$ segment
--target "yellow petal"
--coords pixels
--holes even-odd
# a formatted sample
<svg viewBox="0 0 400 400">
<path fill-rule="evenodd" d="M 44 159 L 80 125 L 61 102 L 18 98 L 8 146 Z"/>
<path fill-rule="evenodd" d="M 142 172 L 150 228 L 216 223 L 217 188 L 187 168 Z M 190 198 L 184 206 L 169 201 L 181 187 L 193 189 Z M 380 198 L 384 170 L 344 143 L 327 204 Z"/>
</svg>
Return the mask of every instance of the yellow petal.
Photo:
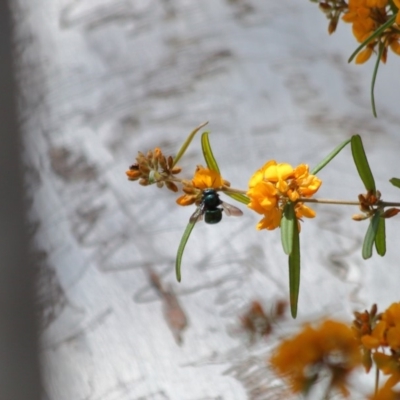
<svg viewBox="0 0 400 400">
<path fill-rule="evenodd" d="M 384 313 L 382 319 L 390 326 L 394 326 L 400 324 L 400 303 L 394 303 L 390 305 L 390 306 Z"/>
<path fill-rule="evenodd" d="M 195 196 L 186 194 L 181 196 L 176 200 L 177 204 L 178 204 L 182 206 L 187 206 L 193 204 L 194 204 L 195 200 Z"/>
<path fill-rule="evenodd" d="M 271 182 L 277 182 L 280 180 L 285 180 L 289 178 L 292 174 L 293 173 L 293 169 L 291 165 L 286 163 L 282 163 L 280 164 L 267 166 L 269 167 L 264 170 L 264 179 Z"/>
<path fill-rule="evenodd" d="M 277 228 L 280 224 L 282 214 L 280 209 L 274 208 L 267 214 L 265 214 L 263 219 L 258 223 L 257 228 L 259 230 L 263 229 L 272 230 Z"/>
<path fill-rule="evenodd" d="M 248 191 L 247 194 L 251 201 L 248 205 L 248 207 L 261 214 L 268 212 L 272 208 L 276 206 L 277 200 L 276 193 L 277 193 L 276 189 L 272 183 L 263 181 L 259 183 Z"/>
<path fill-rule="evenodd" d="M 357 56 L 356 55 L 355 63 L 358 64 L 362 64 L 366 62 L 371 56 L 373 51 L 372 50 L 370 47 L 368 47 L 363 50 L 364 51 L 359 52 Z"/>
<path fill-rule="evenodd" d="M 398 326 L 396 327 L 390 328 L 387 332 L 387 341 L 390 348 L 396 351 L 398 351 L 400 348 L 400 326 Z"/>
<path fill-rule="evenodd" d="M 295 207 L 296 217 L 299 218 L 305 217 L 308 218 L 314 218 L 316 215 L 315 211 L 308 207 L 302 203 L 298 203 Z"/>
<path fill-rule="evenodd" d="M 379 347 L 380 345 L 380 341 L 376 338 L 375 338 L 370 335 L 364 335 L 363 337 L 362 335 L 361 341 L 363 345 L 364 346 L 368 349 L 375 349 Z"/>
<path fill-rule="evenodd" d="M 249 183 L 249 188 L 251 188 L 255 186 L 259 183 L 263 181 L 263 177 L 264 173 L 262 169 L 261 169 L 254 173 L 253 176 L 250 178 Z"/>
<path fill-rule="evenodd" d="M 400 55 L 400 44 L 397 40 L 390 42 L 390 47 L 393 52 L 398 55 Z"/>
<path fill-rule="evenodd" d="M 196 171 L 192 181 L 193 185 L 197 188 L 201 189 L 214 188 L 220 188 L 223 184 L 223 180 L 221 176 L 218 172 L 205 168 L 200 167 Z"/>
</svg>

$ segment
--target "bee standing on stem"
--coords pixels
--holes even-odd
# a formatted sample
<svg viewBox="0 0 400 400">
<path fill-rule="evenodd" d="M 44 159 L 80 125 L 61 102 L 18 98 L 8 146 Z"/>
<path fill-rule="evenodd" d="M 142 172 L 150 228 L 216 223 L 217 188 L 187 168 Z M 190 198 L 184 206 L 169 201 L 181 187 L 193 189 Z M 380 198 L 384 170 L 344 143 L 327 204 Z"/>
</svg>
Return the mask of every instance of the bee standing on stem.
<svg viewBox="0 0 400 400">
<path fill-rule="evenodd" d="M 195 223 L 202 218 L 204 214 L 204 221 L 209 224 L 215 224 L 221 221 L 222 217 L 222 211 L 226 211 L 225 212 L 227 216 L 240 216 L 244 213 L 241 210 L 234 206 L 226 203 L 221 200 L 216 190 L 211 188 L 210 188 L 203 190 L 201 202 L 196 211 L 192 215 L 189 220 L 191 223 Z"/>
</svg>

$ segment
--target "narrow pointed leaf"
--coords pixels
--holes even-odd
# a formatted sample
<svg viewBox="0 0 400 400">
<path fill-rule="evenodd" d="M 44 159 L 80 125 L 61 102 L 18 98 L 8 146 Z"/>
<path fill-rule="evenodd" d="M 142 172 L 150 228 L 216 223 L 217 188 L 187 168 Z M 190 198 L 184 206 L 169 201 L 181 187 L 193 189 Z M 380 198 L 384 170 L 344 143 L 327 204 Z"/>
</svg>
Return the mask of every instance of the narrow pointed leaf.
<svg viewBox="0 0 400 400">
<path fill-rule="evenodd" d="M 377 211 L 371 220 L 364 239 L 362 251 L 362 256 L 364 259 L 368 259 L 372 257 L 373 247 L 376 238 L 379 225 L 380 215 Z"/>
<path fill-rule="evenodd" d="M 384 44 L 380 42 L 379 45 L 379 51 L 375 65 L 372 77 L 371 86 L 371 101 L 372 111 L 375 118 L 377 118 L 376 106 L 375 104 L 374 89 L 378 70 L 381 59 L 381 57 L 385 48 Z"/>
<path fill-rule="evenodd" d="M 186 244 L 193 229 L 195 225 L 195 222 L 189 222 L 184 232 L 179 245 L 176 258 L 176 262 L 175 266 L 176 272 L 176 278 L 179 283 L 181 280 L 181 263 L 183 254 Z"/>
<path fill-rule="evenodd" d="M 378 228 L 375 240 L 375 247 L 377 252 L 380 256 L 384 256 L 386 252 L 386 242 L 385 223 L 385 219 L 383 218 L 379 218 L 379 221 Z"/>
<path fill-rule="evenodd" d="M 388 21 L 382 25 L 372 34 L 358 46 L 354 52 L 353 52 L 348 61 L 350 63 L 363 48 L 369 43 L 376 38 L 378 38 L 388 27 L 392 26 L 395 21 L 396 17 L 395 13 Z"/>
<path fill-rule="evenodd" d="M 398 178 L 391 178 L 390 181 L 391 184 L 398 188 L 400 188 L 400 179 Z"/>
<path fill-rule="evenodd" d="M 206 161 L 207 166 L 209 169 L 217 172 L 220 173 L 220 172 L 219 168 L 212 151 L 208 136 L 210 132 L 205 132 L 202 134 L 201 141 L 202 149 L 205 161 Z"/>
<path fill-rule="evenodd" d="M 175 157 L 173 161 L 173 166 L 175 166 L 179 161 L 184 154 L 194 137 L 199 130 L 203 127 L 208 124 L 208 122 L 204 122 L 192 131 L 187 138 L 183 144 Z"/>
<path fill-rule="evenodd" d="M 246 205 L 249 204 L 250 200 L 246 195 L 238 193 L 231 193 L 228 191 L 224 191 L 224 193 L 233 199 Z"/>
<path fill-rule="evenodd" d="M 290 202 L 286 204 L 284 209 L 280 225 L 281 233 L 281 240 L 283 248 L 285 254 L 290 255 L 293 249 L 294 229 L 294 225 L 297 224 L 296 217 L 295 219 L 294 204 Z"/>
<path fill-rule="evenodd" d="M 351 139 L 351 138 L 342 143 L 338 146 L 324 159 L 313 168 L 310 173 L 313 175 L 317 173 L 329 163 L 345 146 L 350 143 Z"/>
<path fill-rule="evenodd" d="M 356 167 L 361 179 L 363 182 L 365 187 L 368 191 L 371 190 L 375 193 L 375 183 L 364 149 L 360 135 L 354 135 L 351 139 L 351 148 L 353 157 Z"/>
<path fill-rule="evenodd" d="M 293 233 L 293 242 L 292 251 L 289 257 L 289 277 L 290 299 L 291 316 L 296 319 L 300 284 L 300 240 L 298 228 L 298 223 L 296 218 L 294 218 Z"/>
</svg>

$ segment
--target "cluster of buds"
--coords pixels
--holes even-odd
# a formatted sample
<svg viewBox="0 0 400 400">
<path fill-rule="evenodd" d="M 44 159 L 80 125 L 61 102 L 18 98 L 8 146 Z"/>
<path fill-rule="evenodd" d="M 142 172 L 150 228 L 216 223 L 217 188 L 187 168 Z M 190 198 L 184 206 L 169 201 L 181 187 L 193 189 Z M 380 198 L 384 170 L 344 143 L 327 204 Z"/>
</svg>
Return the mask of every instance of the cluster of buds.
<svg viewBox="0 0 400 400">
<path fill-rule="evenodd" d="M 360 211 L 364 214 L 356 214 L 352 216 L 352 219 L 356 221 L 361 221 L 370 218 L 376 214 L 377 212 L 381 213 L 381 218 L 389 218 L 393 217 L 399 213 L 400 209 L 394 208 L 390 208 L 384 211 L 383 210 L 383 205 L 381 201 L 381 194 L 378 190 L 374 191 L 370 190 L 365 194 L 361 194 L 358 196 L 359 204 Z"/>
<path fill-rule="evenodd" d="M 323 1 L 319 1 L 319 6 L 326 16 L 329 21 L 328 29 L 328 33 L 331 34 L 335 31 L 340 17 L 342 13 L 346 12 L 348 10 L 348 6 L 346 2 L 342 0 L 327 0 Z"/>
<path fill-rule="evenodd" d="M 159 148 L 155 148 L 154 151 L 149 151 L 146 156 L 143 153 L 139 152 L 136 158 L 136 163 L 132 164 L 126 172 L 126 174 L 129 180 L 134 181 L 139 180 L 139 184 L 145 186 L 155 184 L 161 189 L 164 185 L 173 192 L 177 192 L 178 188 L 174 181 L 180 181 L 173 177 L 181 172 L 181 168 L 174 165 L 174 161 L 172 156 L 165 157 Z"/>
<path fill-rule="evenodd" d="M 363 349 L 364 355 L 363 364 L 368 372 L 373 360 L 378 370 L 384 374 L 389 376 L 383 387 L 389 389 L 400 382 L 400 303 L 394 303 L 382 313 L 377 314 L 377 308 L 375 304 L 369 313 L 366 311 L 361 314 L 356 314 L 356 319 L 353 323 L 353 332 L 355 332 L 359 342 Z M 393 397 L 385 397 L 388 399 Z"/>
<path fill-rule="evenodd" d="M 382 317 L 382 313 L 377 314 L 377 305 L 373 304 L 369 312 L 366 310 L 362 313 L 358 312 L 354 312 L 355 319 L 353 321 L 352 330 L 356 338 L 359 342 L 362 348 L 362 362 L 366 371 L 368 373 L 372 365 L 371 352 L 369 348 L 362 346 L 362 337 L 367 335 L 371 335 L 377 323 Z"/>
</svg>

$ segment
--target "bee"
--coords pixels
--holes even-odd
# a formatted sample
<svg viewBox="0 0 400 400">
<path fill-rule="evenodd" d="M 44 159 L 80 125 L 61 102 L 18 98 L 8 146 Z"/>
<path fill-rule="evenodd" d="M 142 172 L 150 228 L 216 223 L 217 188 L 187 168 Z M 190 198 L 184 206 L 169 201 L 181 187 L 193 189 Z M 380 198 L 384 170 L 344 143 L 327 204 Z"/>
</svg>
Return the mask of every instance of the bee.
<svg viewBox="0 0 400 400">
<path fill-rule="evenodd" d="M 215 224 L 221 221 L 222 217 L 222 211 L 224 211 L 227 216 L 240 216 L 244 213 L 240 209 L 234 206 L 224 202 L 220 199 L 218 193 L 213 189 L 205 189 L 202 194 L 202 198 L 200 204 L 196 210 L 189 219 L 190 223 L 195 223 L 199 220 L 204 216 L 204 221 L 209 224 Z"/>
</svg>

